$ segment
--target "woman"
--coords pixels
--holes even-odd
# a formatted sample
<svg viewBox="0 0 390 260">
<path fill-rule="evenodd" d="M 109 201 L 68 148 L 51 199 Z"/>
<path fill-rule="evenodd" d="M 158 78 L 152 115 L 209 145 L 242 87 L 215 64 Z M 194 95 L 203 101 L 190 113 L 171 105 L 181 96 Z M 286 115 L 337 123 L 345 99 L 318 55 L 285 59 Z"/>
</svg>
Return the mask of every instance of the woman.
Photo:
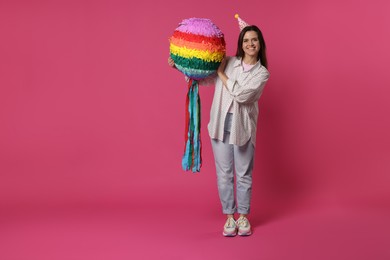
<svg viewBox="0 0 390 260">
<path fill-rule="evenodd" d="M 251 226 L 247 217 L 250 211 L 250 205 L 252 185 L 252 176 L 258 114 L 258 102 L 269 76 L 267 68 L 266 47 L 263 36 L 259 28 L 254 25 L 249 26 L 238 17 L 241 31 L 239 36 L 236 57 L 226 57 L 219 66 L 215 80 L 215 91 L 210 114 L 210 121 L 208 125 L 208 129 L 212 144 L 216 167 L 218 190 L 223 212 L 227 217 L 223 230 L 223 236 L 233 236 L 237 234 L 243 236 L 251 235 Z M 168 62 L 170 66 L 174 67 L 174 61 L 169 57 Z M 238 220 L 233 219 L 235 212 L 239 214 Z M 234 191 L 234 179 L 236 179 L 236 195 Z"/>
</svg>

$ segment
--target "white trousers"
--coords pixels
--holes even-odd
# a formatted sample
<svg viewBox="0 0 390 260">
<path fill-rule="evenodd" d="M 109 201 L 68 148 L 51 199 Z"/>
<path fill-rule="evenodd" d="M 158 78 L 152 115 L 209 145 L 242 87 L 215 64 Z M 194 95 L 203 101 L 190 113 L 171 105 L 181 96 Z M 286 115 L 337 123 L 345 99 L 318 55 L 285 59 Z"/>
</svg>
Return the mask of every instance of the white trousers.
<svg viewBox="0 0 390 260">
<path fill-rule="evenodd" d="M 231 114 L 228 114 L 227 118 L 225 121 L 225 130 L 223 143 L 216 139 L 211 139 L 213 150 L 216 167 L 217 181 L 219 196 L 222 206 L 222 210 L 224 214 L 233 214 L 237 212 L 240 214 L 249 214 L 252 188 L 252 176 L 254 157 L 254 147 L 250 140 L 245 145 L 240 146 L 229 144 L 231 120 Z M 236 190 L 234 184 L 236 181 Z"/>
</svg>

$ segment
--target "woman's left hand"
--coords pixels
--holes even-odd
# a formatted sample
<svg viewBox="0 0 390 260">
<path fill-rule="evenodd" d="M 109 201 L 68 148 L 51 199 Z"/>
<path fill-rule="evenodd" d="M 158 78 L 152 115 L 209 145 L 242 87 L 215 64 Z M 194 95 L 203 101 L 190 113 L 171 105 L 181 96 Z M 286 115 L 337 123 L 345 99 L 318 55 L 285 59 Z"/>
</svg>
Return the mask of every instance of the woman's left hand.
<svg viewBox="0 0 390 260">
<path fill-rule="evenodd" d="M 173 68 L 176 68 L 174 60 L 170 57 L 168 57 L 168 65 Z"/>
</svg>

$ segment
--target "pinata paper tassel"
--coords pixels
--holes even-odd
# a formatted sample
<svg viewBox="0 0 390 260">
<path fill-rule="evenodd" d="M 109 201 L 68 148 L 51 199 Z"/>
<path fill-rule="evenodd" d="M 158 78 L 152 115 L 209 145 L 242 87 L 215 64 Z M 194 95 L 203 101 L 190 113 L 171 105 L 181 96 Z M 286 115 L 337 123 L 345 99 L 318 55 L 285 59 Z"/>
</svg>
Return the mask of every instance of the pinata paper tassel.
<svg viewBox="0 0 390 260">
<path fill-rule="evenodd" d="M 201 155 L 201 137 L 200 133 L 201 125 L 200 126 L 201 118 L 201 112 L 199 92 L 199 86 L 197 81 L 190 79 L 188 83 L 188 90 L 186 104 L 186 124 L 185 145 L 184 154 L 182 160 L 182 168 L 187 171 L 191 169 L 193 173 L 194 172 L 199 172 L 201 167 L 202 160 Z"/>
</svg>

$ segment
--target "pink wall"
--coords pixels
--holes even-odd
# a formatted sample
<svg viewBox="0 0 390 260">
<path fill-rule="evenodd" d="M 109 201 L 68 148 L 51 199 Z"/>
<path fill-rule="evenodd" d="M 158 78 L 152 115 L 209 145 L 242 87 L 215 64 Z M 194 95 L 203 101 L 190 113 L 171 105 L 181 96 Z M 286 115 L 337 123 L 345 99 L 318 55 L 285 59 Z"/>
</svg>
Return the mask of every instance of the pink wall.
<svg viewBox="0 0 390 260">
<path fill-rule="evenodd" d="M 0 1 L 0 205 L 90 203 L 131 203 L 143 205 L 153 202 L 170 205 L 183 203 L 218 205 L 212 153 L 206 129 L 213 92 L 212 88 L 201 88 L 202 109 L 203 167 L 199 174 L 182 172 L 180 164 L 184 142 L 184 104 L 187 86 L 181 74 L 169 68 L 166 61 L 169 53 L 168 38 L 182 19 L 192 17 L 210 17 L 225 33 L 229 56 L 235 53 L 238 26 L 233 16 L 237 11 L 244 20 L 261 26 L 267 43 L 271 77 L 260 103 L 261 110 L 255 170 L 254 205 L 307 201 L 319 205 L 389 205 L 390 147 L 389 87 L 390 5 L 389 1 L 251 1 L 199 1 L 192 7 L 193 1 L 142 1 L 134 5 L 127 1 L 21 1 Z"/>
</svg>

